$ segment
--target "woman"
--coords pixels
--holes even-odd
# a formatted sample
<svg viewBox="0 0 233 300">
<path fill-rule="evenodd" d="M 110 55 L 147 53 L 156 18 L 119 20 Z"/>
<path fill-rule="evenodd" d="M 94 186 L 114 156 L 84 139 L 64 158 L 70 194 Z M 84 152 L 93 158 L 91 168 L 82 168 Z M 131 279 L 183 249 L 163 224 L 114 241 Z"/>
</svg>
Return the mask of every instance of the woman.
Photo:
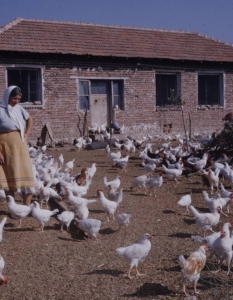
<svg viewBox="0 0 233 300">
<path fill-rule="evenodd" d="M 27 140 L 32 129 L 33 121 L 29 114 L 22 106 L 18 104 L 20 102 L 22 95 L 20 88 L 16 86 L 10 86 L 5 90 L 3 98 L 0 104 L 0 189 L 4 189 L 7 195 L 14 196 L 15 191 L 19 192 L 22 194 L 24 205 L 30 205 L 33 193 L 35 193 L 34 182 L 32 168 L 27 145 Z"/>
</svg>

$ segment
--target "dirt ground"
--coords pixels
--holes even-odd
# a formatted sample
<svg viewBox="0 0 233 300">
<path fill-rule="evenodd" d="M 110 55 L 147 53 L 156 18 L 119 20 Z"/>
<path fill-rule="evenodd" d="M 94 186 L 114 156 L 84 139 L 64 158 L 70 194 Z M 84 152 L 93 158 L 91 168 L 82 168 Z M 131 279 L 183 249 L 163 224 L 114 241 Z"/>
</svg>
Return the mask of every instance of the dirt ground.
<svg viewBox="0 0 233 300">
<path fill-rule="evenodd" d="M 203 188 L 198 174 L 192 177 L 192 182 L 182 176 L 179 185 L 173 181 L 168 181 L 165 175 L 163 185 L 157 192 L 157 197 L 151 197 L 144 194 L 131 192 L 129 188 L 135 176 L 146 174 L 137 153 L 130 157 L 127 173 L 121 173 L 121 186 L 124 190 L 123 201 L 118 213 L 127 212 L 132 214 L 130 224 L 125 235 L 123 228 L 117 232 L 118 227 L 116 223 L 102 223 L 98 244 L 93 240 L 87 241 L 78 235 L 75 226 L 71 227 L 71 232 L 61 232 L 59 222 L 56 218 L 51 218 L 43 233 L 38 233 L 38 222 L 30 216 L 22 221 L 22 228 L 15 228 L 17 221 L 11 218 L 7 211 L 7 205 L 5 200 L 0 200 L 0 220 L 4 216 L 8 216 L 3 235 L 3 241 L 0 245 L 0 252 L 6 263 L 3 274 L 9 277 L 9 284 L 0 286 L 0 299 L 8 300 L 29 299 L 54 299 L 58 300 L 83 299 L 183 299 L 181 274 L 177 259 L 181 253 L 186 257 L 200 246 L 191 238 L 191 234 L 202 234 L 197 228 L 192 217 L 180 215 L 185 209 L 176 205 L 180 197 L 192 191 L 192 197 L 193 205 L 201 211 L 207 211 L 202 195 Z M 114 179 L 120 170 L 112 168 L 110 161 L 104 150 L 77 151 L 71 146 L 53 150 L 48 149 L 47 154 L 53 155 L 56 160 L 62 152 L 66 162 L 75 158 L 75 174 L 84 167 L 90 167 L 93 162 L 97 163 L 97 170 L 86 198 L 95 199 L 97 188 L 103 188 L 103 177 L 107 176 L 108 181 Z M 222 272 L 217 275 L 211 272 L 216 266 L 216 262 L 208 259 L 206 266 L 201 275 L 197 288 L 201 293 L 196 299 L 232 299 L 231 288 L 232 275 L 227 278 L 225 265 Z M 153 236 L 151 250 L 145 261 L 139 265 L 139 271 L 146 272 L 146 276 L 134 277 L 131 281 L 123 276 L 128 267 L 127 262 L 115 252 L 116 248 L 139 241 L 142 233 L 151 232 Z M 89 217 L 105 221 L 106 217 L 99 200 L 89 206 L 90 212 Z M 228 218 L 221 216 L 221 224 L 228 220 L 232 220 L 232 209 Z M 193 286 L 188 283 L 188 293 L 193 294 Z M 220 229 L 220 225 L 214 229 Z"/>
</svg>

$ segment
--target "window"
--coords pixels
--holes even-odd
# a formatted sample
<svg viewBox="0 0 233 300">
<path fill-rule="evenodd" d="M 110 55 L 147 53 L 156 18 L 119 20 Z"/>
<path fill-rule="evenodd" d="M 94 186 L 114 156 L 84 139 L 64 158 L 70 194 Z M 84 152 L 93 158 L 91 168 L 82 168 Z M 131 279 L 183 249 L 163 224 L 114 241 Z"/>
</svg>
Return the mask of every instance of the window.
<svg viewBox="0 0 233 300">
<path fill-rule="evenodd" d="M 42 102 L 42 89 L 41 70 L 39 69 L 17 69 L 13 68 L 15 69 L 7 69 L 8 86 L 13 85 L 19 86 L 21 90 L 23 95 L 21 99 L 21 103 L 25 103 L 28 102 L 32 103 L 37 102 L 37 101 Z"/>
<path fill-rule="evenodd" d="M 124 110 L 123 96 L 123 81 L 114 81 L 112 82 L 113 98 L 113 105 L 114 107 L 119 106 L 117 107 L 121 109 L 122 110 Z"/>
<path fill-rule="evenodd" d="M 89 109 L 89 81 L 79 81 L 79 108 L 82 109 Z"/>
<path fill-rule="evenodd" d="M 175 104 L 168 100 L 171 96 L 171 90 L 175 91 L 174 92 L 174 96 L 176 97 L 180 97 L 180 74 L 175 73 L 173 74 L 156 74 L 156 106 L 174 105 Z"/>
<path fill-rule="evenodd" d="M 221 74 L 213 74 L 209 75 L 205 74 L 199 74 L 198 77 L 198 104 L 201 105 L 223 105 L 223 75 Z"/>
<path fill-rule="evenodd" d="M 119 109 L 123 110 L 124 108 L 123 97 L 123 80 L 79 80 L 79 108 L 82 109 L 89 109 L 90 107 L 90 95 L 95 94 L 105 94 L 111 103 L 111 107 L 115 107 L 117 105 Z"/>
</svg>

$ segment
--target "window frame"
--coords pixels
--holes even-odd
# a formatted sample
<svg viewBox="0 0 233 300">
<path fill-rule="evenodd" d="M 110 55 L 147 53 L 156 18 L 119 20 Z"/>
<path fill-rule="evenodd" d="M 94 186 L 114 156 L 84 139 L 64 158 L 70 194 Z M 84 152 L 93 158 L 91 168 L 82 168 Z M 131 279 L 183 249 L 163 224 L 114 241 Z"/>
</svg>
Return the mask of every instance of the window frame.
<svg viewBox="0 0 233 300">
<path fill-rule="evenodd" d="M 222 72 L 198 72 L 197 75 L 197 104 L 199 107 L 204 106 L 217 106 L 224 107 L 224 73 Z M 218 85 L 219 91 L 219 103 L 200 103 L 199 92 L 199 76 L 206 76 L 204 77 L 211 76 L 218 76 L 219 78 L 219 87 Z"/>
<path fill-rule="evenodd" d="M 14 85 L 18 86 L 21 88 L 23 96 L 25 95 L 25 91 L 20 84 L 21 83 L 14 82 L 16 83 L 10 83 L 11 80 L 10 77 L 9 71 L 24 71 L 28 72 L 27 75 L 27 80 L 25 85 L 27 86 L 27 100 L 29 100 L 30 101 L 21 102 L 19 103 L 23 106 L 30 106 L 35 105 L 42 106 L 43 104 L 43 73 L 42 68 L 27 66 L 28 67 L 22 66 L 17 66 L 13 67 L 8 67 L 6 68 L 6 72 L 7 86 Z M 33 82 L 30 78 L 30 71 L 35 72 L 37 77 L 36 81 L 37 88 L 36 86 L 36 91 L 37 97 L 36 95 L 37 100 L 31 100 L 31 96 L 30 95 L 34 92 L 31 92 L 31 86 Z"/>
<path fill-rule="evenodd" d="M 174 72 L 170 71 L 168 72 L 156 72 L 155 75 L 155 101 L 156 105 L 154 105 L 158 108 L 169 107 L 175 107 L 179 106 L 179 104 L 171 103 L 169 105 L 169 100 L 166 101 L 164 105 L 161 103 L 159 103 L 157 99 L 158 95 L 157 88 L 158 88 L 157 83 L 157 75 L 166 76 L 176 76 L 176 97 L 179 98 L 181 97 L 181 72 Z M 171 91 L 171 88 L 170 89 Z"/>
<path fill-rule="evenodd" d="M 92 82 L 106 82 L 107 86 L 107 95 L 109 98 L 110 99 L 112 108 L 114 108 L 114 96 L 119 96 L 120 98 L 121 105 L 118 105 L 118 109 L 124 112 L 125 108 L 124 93 L 125 81 L 124 79 L 112 78 L 78 78 L 78 109 L 81 110 L 86 110 L 86 108 L 84 108 L 80 107 L 80 97 L 84 96 L 85 95 L 80 95 L 80 82 L 84 81 L 88 81 L 89 82 L 88 89 L 89 87 L 88 103 L 87 108 L 88 106 L 88 110 L 90 110 L 90 96 L 94 93 L 91 93 L 92 85 L 91 87 Z M 118 95 L 114 94 L 114 89 L 113 84 L 116 83 L 116 82 L 120 84 L 120 92 Z"/>
</svg>

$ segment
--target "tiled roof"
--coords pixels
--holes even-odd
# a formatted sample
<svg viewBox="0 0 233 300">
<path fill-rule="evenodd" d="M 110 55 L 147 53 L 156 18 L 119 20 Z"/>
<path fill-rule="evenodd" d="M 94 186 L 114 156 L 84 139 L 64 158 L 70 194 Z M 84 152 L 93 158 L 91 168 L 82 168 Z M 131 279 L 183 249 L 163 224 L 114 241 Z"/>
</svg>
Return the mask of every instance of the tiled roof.
<svg viewBox="0 0 233 300">
<path fill-rule="evenodd" d="M 125 57 L 157 58 L 179 60 L 188 60 L 233 62 L 233 46 L 196 33 L 181 31 L 172 31 L 127 27 L 107 26 L 92 24 L 48 21 L 39 20 L 17 19 L 0 28 L 0 50 L 39 53 L 54 53 L 80 55 L 104 56 Z"/>
</svg>

